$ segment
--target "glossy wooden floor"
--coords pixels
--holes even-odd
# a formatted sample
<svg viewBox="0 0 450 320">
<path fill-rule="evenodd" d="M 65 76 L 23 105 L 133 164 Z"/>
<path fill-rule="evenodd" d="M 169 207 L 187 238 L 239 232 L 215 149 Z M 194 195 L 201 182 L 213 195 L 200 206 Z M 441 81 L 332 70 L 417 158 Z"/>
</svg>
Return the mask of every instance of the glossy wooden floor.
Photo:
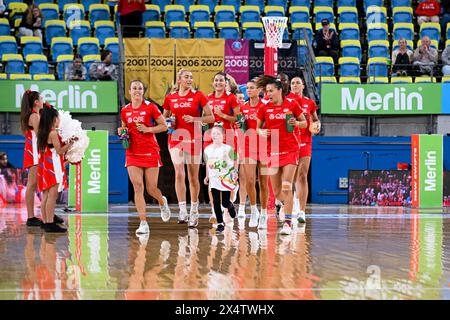
<svg viewBox="0 0 450 320">
<path fill-rule="evenodd" d="M 306 225 L 295 228 L 295 232 L 289 236 L 280 236 L 276 217 L 271 214 L 267 231 L 248 229 L 248 215 L 246 222 L 236 220 L 233 227 L 228 226 L 223 235 L 216 235 L 208 220 L 208 208 L 203 206 L 200 225 L 197 229 L 188 229 L 186 225 L 177 225 L 175 216 L 169 223 L 162 223 L 155 208 L 149 208 L 151 233 L 148 240 L 136 238 L 135 231 L 140 221 L 132 209 L 126 206 L 113 206 L 109 214 L 62 214 L 69 224 L 69 233 L 64 235 L 45 234 L 38 228 L 25 227 L 26 209 L 13 207 L 0 208 L 0 299 L 281 299 L 450 299 L 450 214 L 444 212 L 424 213 L 402 208 L 366 208 L 342 206 L 309 206 Z"/>
</svg>

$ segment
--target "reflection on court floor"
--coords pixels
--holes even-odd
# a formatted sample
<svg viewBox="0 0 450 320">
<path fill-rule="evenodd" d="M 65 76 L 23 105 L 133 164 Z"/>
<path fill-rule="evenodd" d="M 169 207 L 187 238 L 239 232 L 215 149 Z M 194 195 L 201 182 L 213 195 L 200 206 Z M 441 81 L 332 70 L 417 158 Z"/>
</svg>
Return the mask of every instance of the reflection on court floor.
<svg viewBox="0 0 450 320">
<path fill-rule="evenodd" d="M 280 236 L 276 215 L 270 216 L 267 230 L 248 229 L 248 221 L 235 220 L 233 225 L 228 224 L 223 234 L 216 234 L 208 220 L 208 207 L 202 207 L 199 228 L 189 230 L 186 225 L 178 225 L 174 216 L 169 223 L 162 223 L 156 208 L 150 208 L 150 235 L 138 237 L 134 234 L 139 222 L 134 209 L 126 206 L 112 206 L 109 214 L 62 214 L 69 225 L 69 233 L 62 235 L 46 234 L 38 228 L 26 228 L 26 208 L 10 207 L 0 208 L 0 299 L 29 299 L 36 300 L 59 299 L 182 299 L 425 299 L 450 299 L 450 214 L 443 212 L 420 212 L 402 208 L 371 208 L 327 205 L 308 207 L 307 224 L 297 226 L 290 236 Z"/>
</svg>

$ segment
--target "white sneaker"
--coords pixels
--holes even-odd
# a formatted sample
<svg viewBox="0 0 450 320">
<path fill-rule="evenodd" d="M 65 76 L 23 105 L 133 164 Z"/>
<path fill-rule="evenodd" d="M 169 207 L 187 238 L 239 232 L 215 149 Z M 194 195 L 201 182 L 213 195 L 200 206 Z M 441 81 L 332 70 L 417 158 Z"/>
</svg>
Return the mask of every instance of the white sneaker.
<svg viewBox="0 0 450 320">
<path fill-rule="evenodd" d="M 149 233 L 142 234 L 138 234 L 138 232 L 136 235 L 138 238 L 141 245 L 146 246 L 148 242 L 149 238 Z"/>
<path fill-rule="evenodd" d="M 300 209 L 299 214 L 297 218 L 298 222 L 303 223 L 307 222 L 306 221 L 306 218 L 305 211 L 301 210 Z"/>
<path fill-rule="evenodd" d="M 188 219 L 188 216 L 186 211 L 180 211 L 179 213 L 178 222 L 176 223 L 181 224 L 187 223 Z"/>
<path fill-rule="evenodd" d="M 189 217 L 188 225 L 190 228 L 194 228 L 197 227 L 198 223 L 198 221 L 199 215 L 198 210 L 193 210 L 191 209 Z"/>
<path fill-rule="evenodd" d="M 268 220 L 267 214 L 263 214 L 265 215 L 260 215 L 258 227 L 258 229 L 267 229 L 267 218 Z"/>
<path fill-rule="evenodd" d="M 245 210 L 239 210 L 238 213 L 238 218 L 244 218 L 245 220 L 246 216 Z"/>
<path fill-rule="evenodd" d="M 290 235 L 292 231 L 292 227 L 287 223 L 284 223 L 282 229 L 280 230 L 280 234 L 283 235 Z"/>
<path fill-rule="evenodd" d="M 161 217 L 164 222 L 168 222 L 170 219 L 171 215 L 171 211 L 168 204 L 167 198 L 164 195 L 163 198 L 164 204 L 161 206 L 160 207 L 161 213 Z"/>
<path fill-rule="evenodd" d="M 281 207 L 278 217 L 279 221 L 282 222 L 286 219 L 285 218 L 284 206 L 281 206 Z"/>
<path fill-rule="evenodd" d="M 254 228 L 258 226 L 258 222 L 260 214 L 258 210 L 256 210 L 252 212 L 250 220 L 249 225 L 250 228 Z"/>
<path fill-rule="evenodd" d="M 145 221 L 141 221 L 140 224 L 139 228 L 136 230 L 136 234 L 146 234 L 150 233 L 149 226 L 147 222 Z"/>
</svg>

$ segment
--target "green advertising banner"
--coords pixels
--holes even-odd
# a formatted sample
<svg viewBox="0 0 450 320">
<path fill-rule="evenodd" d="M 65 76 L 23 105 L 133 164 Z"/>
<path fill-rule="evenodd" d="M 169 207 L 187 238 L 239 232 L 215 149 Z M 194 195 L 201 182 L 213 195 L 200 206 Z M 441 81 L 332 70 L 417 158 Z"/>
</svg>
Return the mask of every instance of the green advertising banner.
<svg viewBox="0 0 450 320">
<path fill-rule="evenodd" d="M 95 82 L 82 81 L 78 82 L 60 81 L 18 81 L 2 80 L 0 83 L 0 91 L 2 94 L 2 99 L 0 99 L 0 112 L 20 112 L 21 99 L 25 91 L 29 89 L 40 92 L 44 100 L 59 109 L 63 109 L 72 113 L 118 113 L 118 103 L 117 94 L 118 96 L 117 82 L 113 81 Z"/>
<path fill-rule="evenodd" d="M 90 141 L 89 146 L 85 153 L 85 157 L 79 165 L 77 165 L 75 176 L 76 176 L 76 190 L 75 194 L 76 202 L 76 210 L 82 212 L 108 212 L 108 131 L 104 130 L 86 131 Z"/>
<path fill-rule="evenodd" d="M 76 166 L 74 165 L 70 165 L 69 168 L 69 172 L 68 183 L 69 187 L 68 198 L 68 206 L 71 207 L 75 207 L 76 203 L 76 190 L 75 192 L 76 187 L 76 183 L 75 179 L 76 175 Z"/>
<path fill-rule="evenodd" d="M 350 84 L 323 84 L 321 87 L 321 114 L 350 115 L 406 115 L 429 114 L 440 114 L 442 111 L 442 88 L 441 84 L 372 84 L 368 85 Z"/>
</svg>

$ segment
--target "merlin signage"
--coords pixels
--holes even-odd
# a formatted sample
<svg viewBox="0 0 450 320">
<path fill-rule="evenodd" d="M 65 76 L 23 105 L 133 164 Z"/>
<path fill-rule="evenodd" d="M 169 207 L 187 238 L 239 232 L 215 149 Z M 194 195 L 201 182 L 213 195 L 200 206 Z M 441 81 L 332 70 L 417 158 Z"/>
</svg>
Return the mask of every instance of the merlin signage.
<svg viewBox="0 0 450 320">
<path fill-rule="evenodd" d="M 442 89 L 441 84 L 371 84 L 367 85 L 349 84 L 323 84 L 321 88 L 321 114 L 368 115 L 406 115 L 429 114 L 438 114 L 442 113 Z"/>
<path fill-rule="evenodd" d="M 2 99 L 0 99 L 0 112 L 20 112 L 21 99 L 26 90 L 38 91 L 42 94 L 43 100 L 53 105 L 57 108 L 75 113 L 115 113 L 118 111 L 117 86 L 117 82 L 113 81 L 93 82 L 41 81 L 16 81 L 2 80 L 0 83 L 0 91 L 2 95 Z"/>
</svg>

